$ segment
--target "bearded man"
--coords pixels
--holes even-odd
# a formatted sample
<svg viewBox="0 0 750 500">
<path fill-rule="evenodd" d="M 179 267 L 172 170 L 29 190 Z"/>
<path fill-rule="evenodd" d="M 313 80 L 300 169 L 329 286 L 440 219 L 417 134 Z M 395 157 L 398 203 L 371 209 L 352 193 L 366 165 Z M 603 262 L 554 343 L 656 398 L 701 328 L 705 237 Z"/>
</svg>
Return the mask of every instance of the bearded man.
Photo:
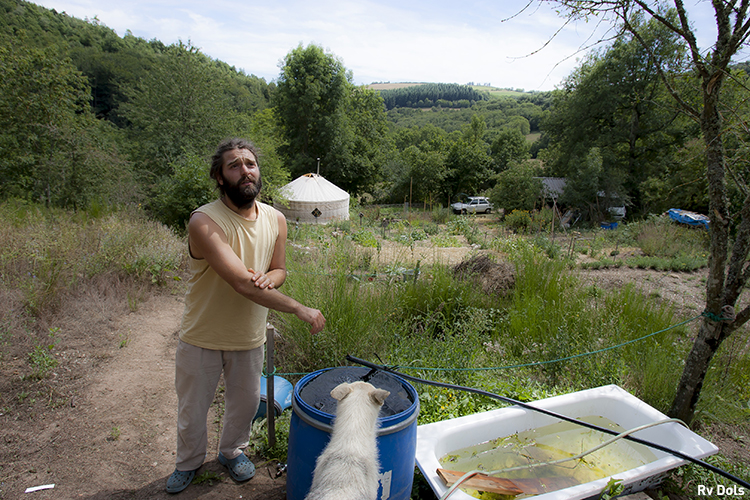
<svg viewBox="0 0 750 500">
<path fill-rule="evenodd" d="M 225 382 L 223 427 L 219 445 L 218 462 L 227 467 L 231 477 L 240 483 L 254 477 L 255 468 L 244 452 L 249 443 L 252 421 L 260 403 L 260 386 L 268 308 L 293 314 L 311 325 L 311 333 L 316 334 L 325 327 L 325 319 L 320 311 L 306 306 L 278 291 L 286 279 L 285 250 L 287 227 L 283 214 L 256 199 L 262 187 L 257 150 L 251 142 L 241 139 L 231 139 L 220 143 L 212 159 L 210 175 L 216 182 L 222 197 L 193 211 L 188 226 L 188 245 L 191 276 L 189 282 L 176 357 L 175 386 L 178 398 L 178 416 L 176 469 L 167 482 L 167 492 L 177 493 L 188 487 L 206 457 L 207 441 L 207 417 L 222 371 Z"/>
</svg>

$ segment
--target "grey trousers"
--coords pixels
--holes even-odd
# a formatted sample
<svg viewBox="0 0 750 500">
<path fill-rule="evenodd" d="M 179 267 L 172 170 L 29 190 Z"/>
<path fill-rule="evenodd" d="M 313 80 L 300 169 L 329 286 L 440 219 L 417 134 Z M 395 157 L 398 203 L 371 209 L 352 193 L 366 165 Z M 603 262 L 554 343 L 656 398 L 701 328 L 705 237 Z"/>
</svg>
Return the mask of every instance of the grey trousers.
<svg viewBox="0 0 750 500">
<path fill-rule="evenodd" d="M 179 341 L 176 353 L 175 387 L 178 399 L 178 414 L 176 470 L 186 471 L 198 469 L 203 463 L 207 450 L 207 417 L 223 370 L 225 383 L 223 427 L 218 450 L 228 459 L 236 458 L 248 446 L 253 419 L 259 406 L 260 398 L 260 383 L 263 365 L 264 348 L 260 347 L 249 351 L 222 351 L 205 349 Z"/>
</svg>

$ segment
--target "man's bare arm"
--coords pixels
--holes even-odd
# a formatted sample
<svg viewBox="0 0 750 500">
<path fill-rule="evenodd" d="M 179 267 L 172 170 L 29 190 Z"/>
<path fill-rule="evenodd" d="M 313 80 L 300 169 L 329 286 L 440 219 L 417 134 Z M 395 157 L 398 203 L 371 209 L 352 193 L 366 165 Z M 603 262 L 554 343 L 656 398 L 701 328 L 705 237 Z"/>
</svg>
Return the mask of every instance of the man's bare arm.
<svg viewBox="0 0 750 500">
<path fill-rule="evenodd" d="M 236 292 L 261 305 L 281 312 L 294 314 L 300 319 L 309 323 L 313 334 L 320 332 L 325 325 L 325 319 L 320 311 L 303 305 L 272 287 L 266 286 L 256 286 L 256 273 L 248 270 L 230 247 L 223 232 L 217 224 L 206 215 L 201 213 L 196 213 L 191 217 L 188 227 L 190 251 L 194 258 L 205 259 L 215 272 L 231 286 Z M 282 267 L 269 272 L 265 276 L 273 272 L 272 279 L 279 279 L 282 284 L 283 280 L 280 276 L 283 268 L 284 279 L 286 274 L 285 263 L 285 257 L 281 260 L 277 258 L 278 246 L 278 241 L 274 253 L 276 264 L 272 261 L 272 266 L 281 262 Z M 286 225 L 283 232 L 286 233 Z"/>
<path fill-rule="evenodd" d="M 268 272 L 266 273 L 257 272 L 251 268 L 247 270 L 254 275 L 252 279 L 257 287 L 264 288 L 278 288 L 282 286 L 286 279 L 287 273 L 285 261 L 286 251 L 287 228 L 285 216 L 280 212 L 276 210 L 276 215 L 278 220 L 279 234 L 274 249 Z"/>
</svg>

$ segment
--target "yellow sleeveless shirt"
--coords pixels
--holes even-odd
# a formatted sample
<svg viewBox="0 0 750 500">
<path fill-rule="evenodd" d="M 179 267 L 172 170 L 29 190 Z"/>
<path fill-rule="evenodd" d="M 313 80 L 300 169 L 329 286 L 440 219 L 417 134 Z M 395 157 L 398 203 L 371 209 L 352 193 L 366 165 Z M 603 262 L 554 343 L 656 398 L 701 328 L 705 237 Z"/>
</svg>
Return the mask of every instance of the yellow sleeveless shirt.
<svg viewBox="0 0 750 500">
<path fill-rule="evenodd" d="M 264 345 L 268 309 L 253 302 L 238 293 L 212 269 L 204 259 L 198 259 L 188 256 L 191 275 L 185 300 L 185 306 L 179 338 L 189 344 L 208 349 L 234 351 L 253 349 Z M 210 217 L 223 231 L 230 246 L 242 261 L 245 267 L 264 272 L 268 271 L 279 232 L 277 214 L 271 206 L 256 201 L 258 216 L 256 220 L 250 221 L 240 216 L 227 207 L 220 199 L 195 210 Z"/>
</svg>

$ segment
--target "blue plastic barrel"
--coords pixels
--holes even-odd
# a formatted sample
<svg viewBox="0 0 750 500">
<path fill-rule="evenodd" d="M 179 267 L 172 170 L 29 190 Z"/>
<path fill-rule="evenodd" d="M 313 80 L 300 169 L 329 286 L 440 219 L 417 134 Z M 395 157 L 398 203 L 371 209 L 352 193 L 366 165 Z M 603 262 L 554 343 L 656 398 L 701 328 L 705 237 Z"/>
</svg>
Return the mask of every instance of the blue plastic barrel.
<svg viewBox="0 0 750 500">
<path fill-rule="evenodd" d="M 378 500 L 410 500 L 415 464 L 417 421 L 419 410 L 418 396 L 415 389 L 407 381 L 386 372 L 379 372 L 379 377 L 388 376 L 403 390 L 398 391 L 411 402 L 407 409 L 396 414 L 378 417 L 379 428 L 377 440 L 380 466 Z M 300 395 L 305 386 L 327 370 L 361 370 L 354 367 L 342 367 L 322 370 L 307 375 L 294 386 L 292 402 L 293 413 L 291 419 L 288 443 L 286 500 L 303 500 L 311 487 L 316 460 L 329 441 L 334 418 L 333 414 L 319 410 L 304 401 Z M 364 376 L 369 370 L 363 368 L 359 373 Z M 379 387 L 374 381 L 369 381 Z"/>
<path fill-rule="evenodd" d="M 274 399 L 273 406 L 275 411 L 275 415 L 278 416 L 285 410 L 291 407 L 293 385 L 287 380 L 278 376 L 274 376 Z M 268 396 L 267 395 L 267 377 L 261 376 L 261 388 L 260 405 L 253 420 L 266 417 Z"/>
</svg>

